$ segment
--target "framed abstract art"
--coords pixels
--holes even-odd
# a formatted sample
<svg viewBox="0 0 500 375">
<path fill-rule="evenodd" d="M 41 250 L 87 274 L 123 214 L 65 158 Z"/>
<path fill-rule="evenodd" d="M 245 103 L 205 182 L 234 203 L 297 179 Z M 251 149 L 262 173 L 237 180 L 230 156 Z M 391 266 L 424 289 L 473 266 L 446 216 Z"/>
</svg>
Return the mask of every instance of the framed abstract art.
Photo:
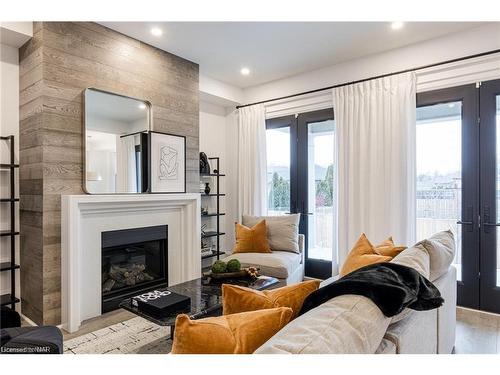
<svg viewBox="0 0 500 375">
<path fill-rule="evenodd" d="M 150 174 L 149 172 L 150 179 L 149 184 L 151 193 L 186 193 L 186 138 L 182 136 L 151 131 L 149 134 L 149 142 Z"/>
</svg>

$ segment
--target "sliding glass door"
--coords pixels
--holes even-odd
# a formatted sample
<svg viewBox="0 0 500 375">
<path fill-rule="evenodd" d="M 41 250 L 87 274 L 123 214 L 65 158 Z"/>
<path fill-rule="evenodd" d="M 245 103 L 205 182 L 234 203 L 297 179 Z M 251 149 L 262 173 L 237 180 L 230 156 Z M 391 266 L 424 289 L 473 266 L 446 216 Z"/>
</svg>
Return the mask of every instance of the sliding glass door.
<svg viewBox="0 0 500 375">
<path fill-rule="evenodd" d="M 417 239 L 423 239 L 440 230 L 452 229 L 456 237 L 456 253 L 454 264 L 457 269 L 458 289 L 458 304 L 462 306 L 500 313 L 500 248 L 498 232 L 500 219 L 500 80 L 422 93 L 417 95 L 417 216 Z"/>
<path fill-rule="evenodd" d="M 334 174 L 334 132 L 333 109 L 328 109 L 267 120 L 267 172 L 268 210 L 270 215 L 278 215 L 290 213 L 301 213 L 300 233 L 305 234 L 305 271 L 307 276 L 325 279 L 331 276 L 334 244 L 335 215 Z"/>
</svg>

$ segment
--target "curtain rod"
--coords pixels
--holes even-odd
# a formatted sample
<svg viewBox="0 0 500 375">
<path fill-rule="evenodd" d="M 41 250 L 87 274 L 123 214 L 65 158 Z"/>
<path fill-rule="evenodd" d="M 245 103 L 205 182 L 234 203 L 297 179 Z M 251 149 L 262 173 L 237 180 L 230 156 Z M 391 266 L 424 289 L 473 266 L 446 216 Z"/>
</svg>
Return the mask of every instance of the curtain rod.
<svg viewBox="0 0 500 375">
<path fill-rule="evenodd" d="M 289 95 L 271 99 L 264 100 L 252 103 L 236 106 L 236 109 L 258 104 L 262 104 L 274 101 L 291 98 L 298 96 L 309 94 L 345 86 L 364 82 L 375 79 L 384 78 L 390 76 L 424 69 L 461 61 L 485 56 L 497 53 L 500 53 L 500 49 L 496 49 L 485 52 L 458 58 L 453 59 L 431 64 L 421 66 L 413 68 L 390 73 L 388 73 L 359 80 L 343 83 L 312 90 L 307 91 Z"/>
</svg>

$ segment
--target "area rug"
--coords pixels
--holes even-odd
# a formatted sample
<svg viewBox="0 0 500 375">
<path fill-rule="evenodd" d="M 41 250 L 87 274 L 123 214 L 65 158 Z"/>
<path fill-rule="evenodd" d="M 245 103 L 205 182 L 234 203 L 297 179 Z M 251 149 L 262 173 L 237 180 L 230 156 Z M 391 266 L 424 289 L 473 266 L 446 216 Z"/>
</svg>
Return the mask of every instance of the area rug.
<svg viewBox="0 0 500 375">
<path fill-rule="evenodd" d="M 140 317 L 136 317 L 131 319 L 69 340 L 64 342 L 64 354 L 125 354 L 129 353 L 142 354 L 165 354 L 171 352 L 170 328 L 159 326 Z"/>
</svg>

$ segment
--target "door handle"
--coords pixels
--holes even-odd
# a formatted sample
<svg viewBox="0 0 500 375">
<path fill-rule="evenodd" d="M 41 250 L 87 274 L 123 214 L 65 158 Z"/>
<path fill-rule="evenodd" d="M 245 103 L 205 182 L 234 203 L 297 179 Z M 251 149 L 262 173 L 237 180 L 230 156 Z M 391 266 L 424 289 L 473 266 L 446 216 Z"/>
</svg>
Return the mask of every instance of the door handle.
<svg viewBox="0 0 500 375">
<path fill-rule="evenodd" d="M 484 223 L 481 224 L 484 226 L 484 231 L 485 233 L 489 233 L 490 231 L 489 227 L 496 226 L 500 226 L 500 223 L 490 222 L 490 207 L 488 206 L 484 206 L 483 211 Z"/>
<path fill-rule="evenodd" d="M 456 224 L 461 225 L 466 225 L 468 226 L 467 231 L 469 232 L 473 232 L 474 228 L 473 229 L 474 221 L 472 220 L 465 221 L 461 220 L 457 220 Z M 466 209 L 466 213 L 465 217 L 472 218 L 473 218 L 473 206 L 468 206 Z"/>
</svg>

